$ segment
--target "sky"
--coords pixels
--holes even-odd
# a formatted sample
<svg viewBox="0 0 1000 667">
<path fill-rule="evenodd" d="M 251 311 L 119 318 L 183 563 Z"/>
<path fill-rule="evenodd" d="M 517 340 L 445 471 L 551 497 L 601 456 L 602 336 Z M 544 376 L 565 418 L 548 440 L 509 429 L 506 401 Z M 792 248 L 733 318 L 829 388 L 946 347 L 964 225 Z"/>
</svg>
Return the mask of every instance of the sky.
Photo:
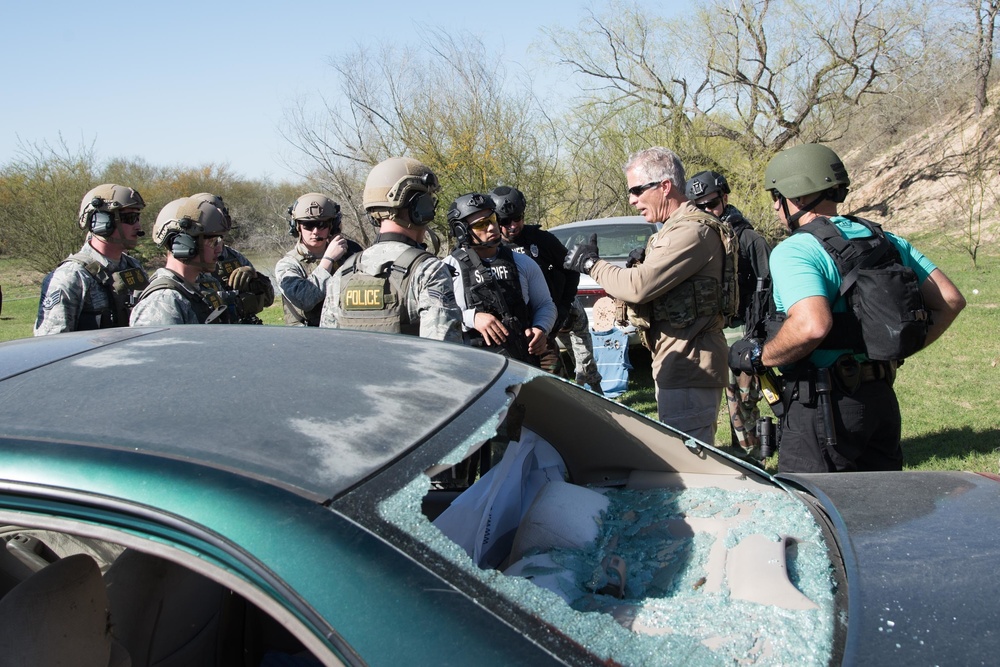
<svg viewBox="0 0 1000 667">
<path fill-rule="evenodd" d="M 511 71 L 537 72 L 539 65 L 537 45 L 544 40 L 543 27 L 575 27 L 589 6 L 600 12 L 607 2 L 584 3 L 567 0 L 507 0 L 501 3 L 442 1 L 354 1 L 326 0 L 161 2 L 49 1 L 9 2 L 0 13 L 5 29 L 0 45 L 0 165 L 9 163 L 25 145 L 65 143 L 72 149 L 93 145 L 97 159 L 140 158 L 153 165 L 193 167 L 223 163 L 241 177 L 296 181 L 302 160 L 281 134 L 283 118 L 298 100 L 314 100 L 337 93 L 337 79 L 330 62 L 357 51 L 362 44 L 377 46 L 386 39 L 416 47 L 427 33 L 442 29 L 452 36 L 475 35 L 505 60 Z"/>
</svg>

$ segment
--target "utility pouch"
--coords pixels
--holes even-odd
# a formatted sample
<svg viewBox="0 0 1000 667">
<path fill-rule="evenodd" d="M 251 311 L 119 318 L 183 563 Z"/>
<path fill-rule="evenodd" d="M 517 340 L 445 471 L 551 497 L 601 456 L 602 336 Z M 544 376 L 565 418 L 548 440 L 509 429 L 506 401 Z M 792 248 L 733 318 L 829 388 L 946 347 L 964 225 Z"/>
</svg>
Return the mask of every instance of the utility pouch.
<svg viewBox="0 0 1000 667">
<path fill-rule="evenodd" d="M 834 381 L 841 392 L 847 395 L 853 395 L 861 385 L 862 381 L 862 372 L 861 363 L 851 355 L 843 355 L 834 362 L 832 368 Z"/>
<path fill-rule="evenodd" d="M 624 303 L 628 322 L 639 331 L 647 330 L 651 327 L 652 312 L 652 308 L 649 303 L 638 304 Z"/>
</svg>

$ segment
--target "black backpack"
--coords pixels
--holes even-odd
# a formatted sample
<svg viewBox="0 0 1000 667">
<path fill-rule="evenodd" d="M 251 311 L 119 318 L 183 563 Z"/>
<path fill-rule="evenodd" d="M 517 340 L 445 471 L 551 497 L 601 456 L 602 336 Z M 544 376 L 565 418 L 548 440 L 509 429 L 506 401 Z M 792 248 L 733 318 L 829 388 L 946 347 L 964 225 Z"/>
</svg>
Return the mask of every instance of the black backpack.
<svg viewBox="0 0 1000 667">
<path fill-rule="evenodd" d="M 876 361 L 899 361 L 920 350 L 925 342 L 930 321 L 920 290 L 918 278 L 912 269 L 903 265 L 898 248 L 886 237 L 879 224 L 847 215 L 852 222 L 863 225 L 873 233 L 871 237 L 846 239 L 828 218 L 819 218 L 797 229 L 794 233 L 807 233 L 813 235 L 833 258 L 842 279 L 839 295 L 847 300 L 847 312 L 833 314 L 833 327 L 819 347 L 823 349 L 849 349 L 865 353 L 869 359 Z"/>
</svg>

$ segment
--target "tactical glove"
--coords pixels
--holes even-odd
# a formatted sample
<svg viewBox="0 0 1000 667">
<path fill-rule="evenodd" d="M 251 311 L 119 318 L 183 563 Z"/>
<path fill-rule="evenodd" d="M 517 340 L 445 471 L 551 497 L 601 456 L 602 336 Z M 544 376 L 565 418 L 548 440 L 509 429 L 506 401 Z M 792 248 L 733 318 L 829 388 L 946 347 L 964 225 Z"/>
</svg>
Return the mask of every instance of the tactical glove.
<svg viewBox="0 0 1000 667">
<path fill-rule="evenodd" d="M 597 233 L 591 235 L 587 242 L 578 244 L 567 256 L 564 264 L 564 268 L 582 273 L 588 274 L 593 266 L 600 258 L 597 243 Z"/>
<path fill-rule="evenodd" d="M 228 279 L 228 284 L 231 289 L 242 292 L 250 289 L 251 283 L 256 277 L 256 273 L 253 268 L 246 266 L 240 266 L 233 270 Z"/>
<path fill-rule="evenodd" d="M 641 264 L 645 259 L 645 247 L 634 248 L 629 254 L 625 266 L 626 268 L 630 268 L 638 264 Z"/>
<path fill-rule="evenodd" d="M 728 359 L 730 368 L 737 373 L 741 372 L 750 375 L 759 375 L 765 372 L 768 368 L 761 363 L 762 345 L 757 339 L 743 339 L 736 342 L 731 346 Z"/>
</svg>

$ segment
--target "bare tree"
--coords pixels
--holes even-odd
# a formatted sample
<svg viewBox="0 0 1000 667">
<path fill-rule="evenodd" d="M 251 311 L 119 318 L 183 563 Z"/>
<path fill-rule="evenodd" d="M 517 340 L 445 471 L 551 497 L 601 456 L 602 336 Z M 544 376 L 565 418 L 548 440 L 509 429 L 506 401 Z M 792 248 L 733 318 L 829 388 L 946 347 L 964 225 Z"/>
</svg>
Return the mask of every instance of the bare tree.
<svg viewBox="0 0 1000 667">
<path fill-rule="evenodd" d="M 988 103 L 987 90 L 989 75 L 991 71 L 994 49 L 994 38 L 997 27 L 998 14 L 1000 14 L 1000 0 L 965 0 L 965 5 L 975 15 L 973 53 L 975 65 L 975 109 L 977 114 L 982 114 Z"/>
<path fill-rule="evenodd" d="M 747 155 L 776 151 L 795 140 L 830 141 L 843 125 L 836 122 L 865 96 L 886 92 L 887 78 L 909 62 L 914 45 L 908 0 L 886 3 L 873 0 L 842 0 L 831 3 L 785 0 L 716 1 L 700 11 L 695 22 L 687 16 L 668 22 L 650 17 L 649 5 L 614 4 L 605 16 L 589 15 L 581 31 L 550 31 L 561 62 L 599 86 L 590 92 L 599 93 L 607 105 L 622 109 L 638 104 L 678 133 L 686 129 L 702 136 L 723 138 Z"/>
<path fill-rule="evenodd" d="M 947 212 L 944 226 L 953 242 L 969 256 L 973 268 L 977 268 L 978 252 L 984 243 L 991 244 L 996 240 L 996 225 L 992 223 L 1000 212 L 1000 189 L 997 185 L 1000 171 L 1000 160 L 994 140 L 1000 127 L 995 114 L 988 119 L 958 127 L 960 147 L 956 154 L 944 149 L 941 162 L 949 167 L 952 174 L 958 177 L 958 185 L 948 190 L 948 196 L 952 203 Z"/>
<path fill-rule="evenodd" d="M 364 49 L 331 64 L 340 78 L 339 95 L 323 102 L 320 114 L 308 113 L 308 100 L 289 112 L 285 136 L 311 166 L 305 175 L 324 183 L 361 225 L 367 225 L 359 198 L 369 167 L 390 156 L 407 155 L 423 161 L 435 171 L 442 184 L 440 199 L 444 207 L 458 194 L 490 189 L 499 183 L 514 185 L 525 191 L 529 204 L 529 215 L 539 216 L 549 209 L 550 186 L 557 178 L 554 130 L 529 93 L 513 91 L 501 62 L 481 42 L 466 38 L 460 42 L 440 32 L 420 48 L 403 51 L 385 48 L 374 53 Z M 436 223 L 439 232 L 444 232 L 442 215 Z"/>
</svg>

